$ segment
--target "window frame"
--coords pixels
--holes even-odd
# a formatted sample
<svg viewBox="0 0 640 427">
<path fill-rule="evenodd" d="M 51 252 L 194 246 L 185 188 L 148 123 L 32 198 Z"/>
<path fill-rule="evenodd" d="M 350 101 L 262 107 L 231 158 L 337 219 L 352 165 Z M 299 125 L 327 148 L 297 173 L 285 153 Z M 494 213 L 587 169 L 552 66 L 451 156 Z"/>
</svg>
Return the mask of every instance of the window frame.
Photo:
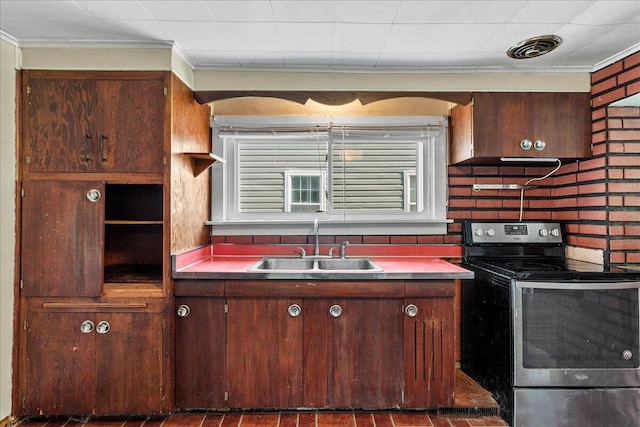
<svg viewBox="0 0 640 427">
<path fill-rule="evenodd" d="M 211 232 L 218 235 L 285 234 L 308 234 L 315 219 L 320 221 L 321 234 L 335 234 L 347 232 L 351 234 L 446 234 L 446 224 L 453 222 L 447 218 L 447 148 L 448 122 L 446 116 L 376 116 L 356 117 L 334 116 L 216 116 L 211 119 L 213 139 L 213 153 L 225 160 L 214 164 L 211 169 L 211 219 L 204 223 L 213 227 Z M 291 212 L 242 214 L 238 209 L 239 181 L 239 168 L 235 165 L 238 154 L 237 141 L 242 138 L 242 132 L 258 132 L 263 128 L 294 131 L 293 135 L 312 139 L 320 137 L 330 139 L 328 133 L 341 126 L 357 126 L 386 128 L 423 127 L 420 155 L 423 160 L 424 173 L 417 172 L 416 180 L 419 184 L 418 201 L 425 208 L 420 212 L 408 212 L 404 209 L 394 212 L 334 211 L 327 204 L 325 212 Z M 324 181 L 325 189 L 331 200 L 331 171 L 327 169 Z M 327 141 L 328 158 L 333 149 Z M 427 198 L 421 199 L 422 193 L 428 194 Z M 316 134 L 308 131 L 316 129 Z M 295 134 L 296 129 L 303 133 Z"/>
</svg>

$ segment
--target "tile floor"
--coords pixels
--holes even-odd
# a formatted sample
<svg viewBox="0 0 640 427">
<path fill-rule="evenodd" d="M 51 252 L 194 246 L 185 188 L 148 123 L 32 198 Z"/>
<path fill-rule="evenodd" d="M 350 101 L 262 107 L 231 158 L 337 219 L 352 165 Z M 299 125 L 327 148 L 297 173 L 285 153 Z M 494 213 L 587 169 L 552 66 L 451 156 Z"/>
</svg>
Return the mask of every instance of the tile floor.
<svg viewBox="0 0 640 427">
<path fill-rule="evenodd" d="M 193 414 L 175 414 L 167 416 L 149 417 L 140 416 L 126 417 L 94 417 L 87 419 L 63 418 L 36 418 L 21 420 L 19 427 L 501 427 L 507 425 L 501 418 L 493 416 L 479 416 L 475 417 L 438 415 L 422 412 L 312 412 L 219 413 Z"/>
</svg>

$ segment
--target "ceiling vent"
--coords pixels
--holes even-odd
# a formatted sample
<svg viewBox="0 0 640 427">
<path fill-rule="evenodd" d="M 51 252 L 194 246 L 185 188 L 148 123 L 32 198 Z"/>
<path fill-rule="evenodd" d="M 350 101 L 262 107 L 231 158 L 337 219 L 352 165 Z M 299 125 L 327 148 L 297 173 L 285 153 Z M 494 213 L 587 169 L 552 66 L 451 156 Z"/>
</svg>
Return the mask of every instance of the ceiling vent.
<svg viewBox="0 0 640 427">
<path fill-rule="evenodd" d="M 507 52 L 508 56 L 515 59 L 526 59 L 541 56 L 548 53 L 553 50 L 561 44 L 562 40 L 560 37 L 553 35 L 546 35 L 544 36 L 534 37 L 523 41 L 512 47 Z"/>
</svg>

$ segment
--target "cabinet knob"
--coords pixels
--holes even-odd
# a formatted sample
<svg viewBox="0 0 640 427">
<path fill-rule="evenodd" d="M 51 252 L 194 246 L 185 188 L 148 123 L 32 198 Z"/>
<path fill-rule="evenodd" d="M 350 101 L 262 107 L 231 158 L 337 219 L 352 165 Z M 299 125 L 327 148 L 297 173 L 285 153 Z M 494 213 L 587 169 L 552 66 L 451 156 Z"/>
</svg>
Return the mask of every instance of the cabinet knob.
<svg viewBox="0 0 640 427">
<path fill-rule="evenodd" d="M 187 317 L 190 313 L 190 308 L 188 305 L 182 304 L 177 309 L 177 313 L 178 317 Z"/>
<path fill-rule="evenodd" d="M 533 145 L 535 150 L 540 151 L 541 151 L 545 148 L 546 144 L 544 141 L 540 140 L 536 140 Z"/>
<path fill-rule="evenodd" d="M 85 320 L 81 325 L 80 327 L 80 331 L 85 334 L 88 334 L 92 332 L 94 328 L 94 324 L 93 322 L 89 320 Z"/>
<path fill-rule="evenodd" d="M 330 308 L 329 312 L 332 317 L 337 318 L 341 316 L 343 311 L 342 307 L 339 305 L 332 305 Z"/>
<path fill-rule="evenodd" d="M 528 150 L 532 148 L 533 144 L 531 140 L 525 139 L 520 142 L 521 149 Z"/>
<path fill-rule="evenodd" d="M 293 304 L 289 306 L 288 310 L 288 314 L 292 317 L 297 317 L 301 314 L 302 310 L 300 306 L 297 304 Z"/>
<path fill-rule="evenodd" d="M 406 305 L 405 312 L 408 317 L 414 317 L 418 314 L 418 310 L 417 306 L 413 304 Z"/>
<path fill-rule="evenodd" d="M 110 324 L 106 321 L 100 321 L 96 327 L 96 332 L 99 334 L 107 334 L 110 328 Z"/>
<path fill-rule="evenodd" d="M 101 198 L 101 193 L 99 190 L 95 189 L 92 189 L 87 192 L 87 199 L 92 202 L 96 202 L 100 200 Z"/>
</svg>

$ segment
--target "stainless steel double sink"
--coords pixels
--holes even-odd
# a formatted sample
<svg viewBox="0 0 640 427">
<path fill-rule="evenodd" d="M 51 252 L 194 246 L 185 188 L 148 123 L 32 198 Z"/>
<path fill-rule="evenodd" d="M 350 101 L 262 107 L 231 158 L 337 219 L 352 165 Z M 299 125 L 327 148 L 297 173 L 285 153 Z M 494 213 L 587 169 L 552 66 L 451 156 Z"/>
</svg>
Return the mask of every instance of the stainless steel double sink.
<svg viewBox="0 0 640 427">
<path fill-rule="evenodd" d="M 298 272 L 373 272 L 382 270 L 374 261 L 369 258 L 350 258 L 312 257 L 277 257 L 264 257 L 250 268 L 249 271 L 276 271 L 281 272 L 285 271 Z"/>
</svg>

